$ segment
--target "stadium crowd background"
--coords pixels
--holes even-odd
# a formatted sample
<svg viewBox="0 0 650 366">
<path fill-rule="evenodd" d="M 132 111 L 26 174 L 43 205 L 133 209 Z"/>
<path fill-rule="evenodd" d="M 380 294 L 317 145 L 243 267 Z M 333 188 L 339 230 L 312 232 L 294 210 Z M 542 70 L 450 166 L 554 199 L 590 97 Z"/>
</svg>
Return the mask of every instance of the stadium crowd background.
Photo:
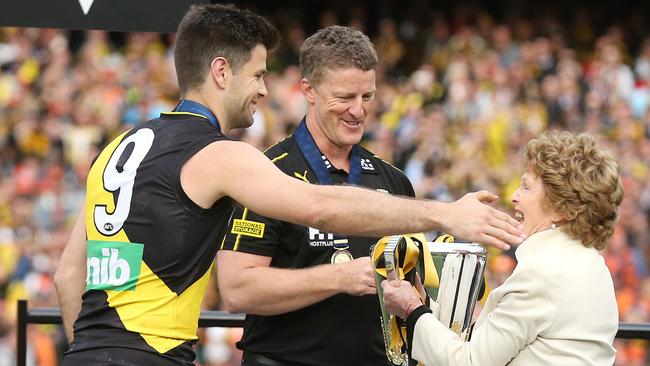
<svg viewBox="0 0 650 366">
<path fill-rule="evenodd" d="M 259 104 L 253 128 L 239 132 L 237 137 L 263 149 L 285 137 L 304 115 L 305 105 L 299 89 L 298 50 L 304 38 L 317 28 L 332 24 L 350 25 L 370 34 L 381 60 L 375 106 L 363 143 L 372 151 L 408 174 L 419 196 L 450 202 L 468 191 L 487 189 L 500 195 L 502 208 L 510 211 L 509 195 L 518 185 L 521 148 L 532 137 L 549 128 L 590 132 L 616 154 L 626 189 L 615 236 L 603 254 L 614 279 L 621 321 L 650 323 L 650 30 L 642 12 L 630 10 L 612 18 L 606 11 L 576 7 L 569 16 L 563 14 L 561 5 L 540 12 L 492 11 L 478 6 L 456 5 L 439 12 L 420 0 L 407 12 L 388 7 L 370 14 L 367 7 L 354 2 L 348 9 L 320 9 L 317 19 L 304 21 L 296 8 L 278 10 L 260 9 L 281 29 L 284 44 L 269 60 L 270 72 L 266 79 L 270 95 Z M 28 297 L 31 306 L 58 307 L 52 277 L 76 213 L 83 199 L 85 175 L 99 148 L 122 131 L 174 107 L 178 93 L 172 62 L 173 34 L 119 33 L 0 27 L 0 366 L 15 364 L 15 300 Z M 238 352 L 233 348 L 241 330 L 212 328 L 200 330 L 196 364 L 208 366 L 238 365 Z M 61 328 L 51 325 L 30 325 L 28 364 L 54 366 L 66 346 Z M 617 340 L 617 365 L 648 365 L 648 343 Z M 490 254 L 488 274 L 490 288 L 499 285 L 515 266 L 513 252 L 494 252 Z M 204 309 L 219 309 L 219 293 L 212 285 L 204 302 Z"/>
</svg>

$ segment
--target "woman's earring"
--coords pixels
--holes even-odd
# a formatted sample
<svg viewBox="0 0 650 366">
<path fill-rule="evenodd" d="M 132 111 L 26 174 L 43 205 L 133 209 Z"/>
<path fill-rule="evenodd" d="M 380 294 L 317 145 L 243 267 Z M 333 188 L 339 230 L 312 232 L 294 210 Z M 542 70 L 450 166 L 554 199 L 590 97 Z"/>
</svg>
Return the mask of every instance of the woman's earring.
<svg viewBox="0 0 650 366">
<path fill-rule="evenodd" d="M 552 229 L 556 229 L 557 227 L 558 226 L 554 223 L 552 223 L 551 226 Z"/>
</svg>

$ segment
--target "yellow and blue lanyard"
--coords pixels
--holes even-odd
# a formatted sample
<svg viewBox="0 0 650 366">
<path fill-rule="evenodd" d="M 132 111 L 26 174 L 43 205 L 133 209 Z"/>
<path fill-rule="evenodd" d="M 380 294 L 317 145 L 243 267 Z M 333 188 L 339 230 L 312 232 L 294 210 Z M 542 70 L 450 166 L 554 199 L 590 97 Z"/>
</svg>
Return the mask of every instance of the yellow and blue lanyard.
<svg viewBox="0 0 650 366">
<path fill-rule="evenodd" d="M 328 185 L 333 183 L 332 179 L 323 158 L 323 155 L 316 145 L 314 140 L 307 127 L 305 117 L 301 122 L 294 132 L 294 135 L 299 148 L 311 169 L 315 174 L 319 184 Z M 350 170 L 347 182 L 351 185 L 359 185 L 361 181 L 361 159 L 358 145 L 352 145 L 350 156 Z M 346 249 L 349 245 L 346 240 L 342 241 L 336 240 L 333 245 L 335 249 Z"/>
<path fill-rule="evenodd" d="M 192 101 L 187 99 L 181 99 L 172 112 L 183 112 L 195 114 L 199 115 L 205 118 L 209 121 L 211 125 L 217 129 L 217 131 L 221 132 L 220 126 L 218 121 L 215 115 L 205 106 L 197 102 Z"/>
</svg>

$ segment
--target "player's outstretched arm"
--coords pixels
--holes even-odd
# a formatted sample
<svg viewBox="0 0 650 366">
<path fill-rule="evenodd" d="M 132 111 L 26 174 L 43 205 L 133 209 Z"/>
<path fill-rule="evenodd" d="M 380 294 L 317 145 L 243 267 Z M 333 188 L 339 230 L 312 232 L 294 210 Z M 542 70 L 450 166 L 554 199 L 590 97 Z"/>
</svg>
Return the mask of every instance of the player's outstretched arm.
<svg viewBox="0 0 650 366">
<path fill-rule="evenodd" d="M 444 203 L 393 196 L 368 189 L 348 186 L 325 186 L 308 184 L 287 176 L 278 169 L 261 153 L 248 144 L 232 141 L 219 141 L 209 145 L 194 156 L 183 167 L 181 181 L 184 189 L 190 198 L 203 207 L 209 207 L 222 196 L 229 196 L 259 214 L 336 233 L 363 236 L 378 236 L 434 230 L 443 230 L 466 239 L 500 247 L 519 243 L 521 233 L 515 220 L 486 204 L 492 197 L 486 192 L 470 194 L 453 203 Z"/>
</svg>

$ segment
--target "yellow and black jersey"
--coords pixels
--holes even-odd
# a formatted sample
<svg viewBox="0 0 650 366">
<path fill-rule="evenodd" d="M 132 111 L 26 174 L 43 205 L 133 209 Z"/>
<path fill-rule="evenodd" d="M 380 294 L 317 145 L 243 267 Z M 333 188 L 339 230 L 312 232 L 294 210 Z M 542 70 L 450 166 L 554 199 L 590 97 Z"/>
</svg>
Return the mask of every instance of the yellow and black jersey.
<svg viewBox="0 0 650 366">
<path fill-rule="evenodd" d="M 380 324 L 380 309 L 377 295 L 359 296 L 338 294 L 308 307 L 284 314 L 273 316 L 247 315 L 242 339 L 237 346 L 245 351 L 257 353 L 289 364 L 310 365 L 386 365 L 386 359 Z M 368 256 L 370 248 L 378 239 L 369 237 L 346 237 L 312 228 L 261 216 L 246 208 L 237 207 L 234 212 L 222 249 L 238 251 L 271 257 L 271 266 L 281 268 L 303 268 L 331 262 L 335 250 L 335 241 L 347 239 L 350 252 L 354 258 Z M 359 146 L 361 170 L 360 186 L 398 195 L 414 196 L 413 188 L 404 173 Z M 294 134 L 268 150 L 264 153 L 287 175 L 311 183 L 320 182 L 299 147 Z M 319 156 L 324 162 L 333 184 L 342 184 L 348 182 L 348 172 L 335 168 L 319 150 Z"/>
<path fill-rule="evenodd" d="M 194 358 L 191 345 L 195 342 L 199 313 L 214 257 L 232 211 L 232 199 L 225 197 L 208 209 L 199 208 L 182 190 L 179 173 L 187 160 L 210 143 L 226 139 L 207 119 L 197 114 L 176 112 L 163 114 L 124 133 L 106 146 L 93 163 L 88 176 L 86 205 L 87 267 L 86 289 L 80 314 L 74 325 L 75 336 L 69 352 L 86 351 L 104 347 L 137 349 L 159 355 L 176 363 L 191 364 Z"/>
</svg>

